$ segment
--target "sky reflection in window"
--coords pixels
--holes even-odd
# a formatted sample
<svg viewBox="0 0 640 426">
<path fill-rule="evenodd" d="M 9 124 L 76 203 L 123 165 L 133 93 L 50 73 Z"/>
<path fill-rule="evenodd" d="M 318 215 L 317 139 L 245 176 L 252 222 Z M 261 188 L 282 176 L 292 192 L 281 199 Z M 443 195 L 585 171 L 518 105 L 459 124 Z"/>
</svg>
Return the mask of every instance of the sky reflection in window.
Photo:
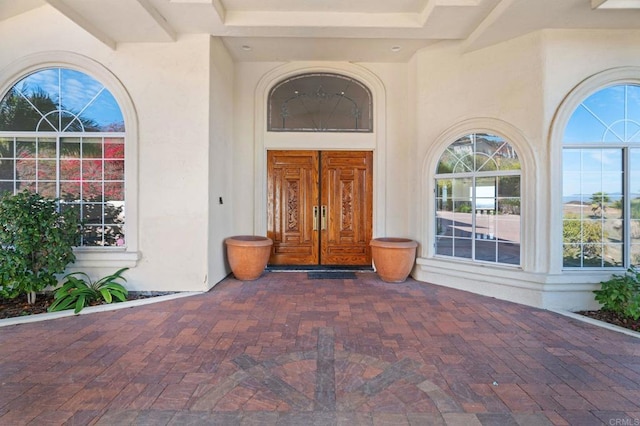
<svg viewBox="0 0 640 426">
<path fill-rule="evenodd" d="M 93 78 L 79 71 L 61 68 L 52 68 L 37 71 L 23 78 L 10 89 L 0 103 L 0 131 L 106 132 L 113 131 L 119 132 L 124 131 L 124 120 L 120 109 L 113 95 L 100 83 Z"/>
</svg>

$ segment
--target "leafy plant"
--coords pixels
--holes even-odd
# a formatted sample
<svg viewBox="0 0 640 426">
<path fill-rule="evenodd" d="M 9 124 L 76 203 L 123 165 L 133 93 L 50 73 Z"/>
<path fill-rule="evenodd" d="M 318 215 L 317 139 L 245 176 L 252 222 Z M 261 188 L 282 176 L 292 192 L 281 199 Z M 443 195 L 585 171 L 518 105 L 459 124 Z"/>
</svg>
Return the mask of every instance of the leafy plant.
<svg viewBox="0 0 640 426">
<path fill-rule="evenodd" d="M 470 203 L 461 203 L 456 210 L 457 212 L 466 213 L 470 213 L 472 209 Z"/>
<path fill-rule="evenodd" d="M 0 198 L 0 297 L 11 299 L 26 294 L 29 303 L 35 303 L 36 292 L 44 290 L 48 286 L 57 286 L 56 274 L 63 273 L 68 264 L 75 261 L 73 246 L 77 239 L 78 231 L 77 221 L 73 215 L 59 212 L 56 201 L 28 191 L 24 191 L 14 195 L 7 193 Z"/>
<path fill-rule="evenodd" d="M 571 265 L 582 258 L 585 263 L 593 263 L 600 264 L 602 256 L 602 242 L 608 238 L 608 233 L 604 230 L 600 221 L 588 220 L 580 220 L 579 216 L 574 214 L 566 214 L 563 223 L 563 244 L 564 242 L 563 256 L 565 265 Z"/>
<path fill-rule="evenodd" d="M 127 298 L 128 292 L 124 286 L 117 281 L 121 280 L 126 283 L 125 278 L 120 275 L 129 268 L 123 268 L 112 274 L 104 277 L 96 281 L 92 281 L 86 273 L 82 272 L 76 272 L 68 274 L 64 277 L 64 282 L 54 295 L 54 301 L 48 309 L 49 313 L 74 308 L 74 312 L 78 313 L 86 306 L 99 300 L 103 300 L 107 303 L 111 303 L 116 299 L 124 302 Z"/>
<path fill-rule="evenodd" d="M 601 282 L 601 289 L 594 291 L 596 300 L 602 304 L 602 309 L 624 315 L 632 318 L 636 320 L 640 319 L 640 271 L 633 267 L 626 271 L 624 275 L 614 274 L 609 280 Z"/>
<path fill-rule="evenodd" d="M 640 198 L 635 198 L 630 200 L 630 214 L 632 219 L 640 219 Z M 613 208 L 622 210 L 624 207 L 623 199 L 619 199 L 612 202 L 611 205 Z"/>
</svg>

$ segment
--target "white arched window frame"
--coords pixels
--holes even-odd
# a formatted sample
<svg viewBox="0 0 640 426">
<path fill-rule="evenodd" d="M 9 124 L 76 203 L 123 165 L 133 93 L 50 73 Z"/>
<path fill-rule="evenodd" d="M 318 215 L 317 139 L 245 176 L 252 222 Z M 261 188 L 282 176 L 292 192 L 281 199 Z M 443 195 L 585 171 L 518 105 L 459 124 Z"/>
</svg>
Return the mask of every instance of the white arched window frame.
<svg viewBox="0 0 640 426">
<path fill-rule="evenodd" d="M 521 167 L 520 171 L 521 183 L 520 208 L 521 212 L 520 225 L 520 262 L 519 267 L 524 270 L 536 270 L 541 262 L 532 246 L 538 232 L 539 225 L 535 215 L 536 205 L 535 201 L 539 186 L 535 176 L 537 160 L 534 152 L 520 130 L 507 122 L 498 119 L 486 117 L 464 119 L 443 132 L 436 138 L 434 143 L 426 153 L 422 169 L 423 183 L 421 218 L 421 233 L 424 242 L 421 248 L 419 264 L 426 268 L 430 265 L 435 266 L 442 262 L 459 261 L 455 258 L 436 255 L 436 239 L 435 230 L 437 230 L 436 211 L 436 172 L 441 155 L 453 142 L 466 135 L 480 133 L 496 135 L 509 142 L 518 154 Z M 513 270 L 517 266 L 499 263 L 489 263 L 495 267 L 504 267 Z M 470 262 L 464 259 L 459 259 L 469 265 L 482 263 Z"/>
<path fill-rule="evenodd" d="M 634 136 L 636 131 L 607 137 L 616 126 L 628 127 L 625 123 L 640 127 L 638 107 L 629 108 L 628 90 L 624 86 L 636 88 L 632 91 L 636 94 L 640 91 L 640 67 L 623 67 L 605 71 L 585 79 L 568 94 L 558 109 L 551 130 L 551 182 L 562 183 L 553 188 L 552 232 L 555 243 L 552 247 L 552 271 L 566 271 L 623 270 L 633 264 L 637 265 L 640 258 L 640 241 L 633 237 L 633 230 L 640 225 L 638 218 L 633 215 L 631 207 L 634 190 L 630 185 L 640 177 L 639 161 L 632 158 L 640 158 L 640 139 Z M 616 108 L 608 108 L 620 116 L 616 118 L 604 117 L 597 111 L 590 111 L 589 105 L 582 105 L 592 97 L 612 88 L 624 94 Z M 572 119 L 576 121 L 578 113 L 589 114 L 599 122 L 603 130 L 587 140 L 577 140 L 565 132 Z M 601 170 L 588 170 L 597 153 L 600 157 Z M 587 183 L 595 175 L 600 175 L 601 185 L 597 188 Z M 594 232 L 598 233 L 600 241 L 595 241 Z M 613 186 L 620 187 L 620 192 L 612 190 Z M 581 187 L 579 191 L 571 190 L 577 185 Z M 600 192 L 600 203 L 596 199 Z M 576 163 L 572 158 L 581 160 Z M 579 239 L 573 238 L 574 233 Z"/>
<path fill-rule="evenodd" d="M 450 144 L 440 157 L 435 177 L 436 234 L 435 255 L 478 262 L 485 262 L 516 266 L 520 266 L 521 230 L 521 167 L 517 154 L 509 141 L 497 135 L 485 133 L 472 133 L 463 136 Z"/>
<path fill-rule="evenodd" d="M 126 247 L 79 247 L 75 249 L 76 255 L 76 261 L 73 266 L 78 268 L 91 267 L 131 267 L 135 266 L 140 256 L 138 251 L 137 164 L 137 146 L 138 132 L 137 115 L 131 98 L 122 84 L 111 72 L 98 63 L 87 57 L 66 51 L 56 51 L 31 55 L 14 62 L 0 71 L 0 94 L 4 95 L 21 79 L 40 70 L 60 68 L 77 71 L 92 77 L 107 88 L 120 107 L 125 125 L 124 138 L 125 174 L 124 196 L 126 203 L 126 221 L 125 225 Z"/>
</svg>

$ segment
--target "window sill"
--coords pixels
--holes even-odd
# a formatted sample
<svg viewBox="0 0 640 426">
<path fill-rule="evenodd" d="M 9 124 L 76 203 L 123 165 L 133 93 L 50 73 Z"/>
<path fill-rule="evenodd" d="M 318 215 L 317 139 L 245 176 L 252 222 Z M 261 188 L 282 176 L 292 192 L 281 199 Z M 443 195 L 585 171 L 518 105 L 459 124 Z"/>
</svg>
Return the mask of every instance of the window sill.
<svg viewBox="0 0 640 426">
<path fill-rule="evenodd" d="M 84 268 L 99 267 L 118 268 L 127 267 L 131 268 L 136 266 L 138 261 L 141 257 L 140 252 L 136 251 L 114 250 L 96 249 L 98 250 L 84 249 L 78 249 L 74 251 L 77 260 L 72 265 L 73 268 Z"/>
</svg>

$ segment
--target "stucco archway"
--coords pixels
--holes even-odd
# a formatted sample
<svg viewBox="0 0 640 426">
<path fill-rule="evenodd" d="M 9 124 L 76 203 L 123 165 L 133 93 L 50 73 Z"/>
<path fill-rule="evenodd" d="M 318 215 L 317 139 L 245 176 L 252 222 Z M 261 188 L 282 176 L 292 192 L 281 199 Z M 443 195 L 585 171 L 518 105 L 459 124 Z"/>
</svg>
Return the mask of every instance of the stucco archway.
<svg viewBox="0 0 640 426">
<path fill-rule="evenodd" d="M 435 210 L 433 197 L 434 189 L 434 175 L 439 160 L 443 152 L 452 142 L 466 134 L 478 132 L 484 132 L 499 135 L 509 142 L 518 153 L 522 169 L 522 207 L 521 250 L 521 270 L 534 270 L 538 261 L 533 256 L 531 244 L 536 234 L 537 225 L 533 214 L 537 188 L 535 177 L 535 173 L 537 161 L 535 156 L 524 136 L 517 128 L 510 124 L 501 120 L 493 118 L 475 118 L 462 121 L 451 127 L 441 134 L 429 150 L 423 161 L 422 174 L 423 185 L 421 222 L 423 226 L 421 233 L 424 242 L 422 249 L 421 258 L 434 258 L 434 236 L 435 218 L 433 213 Z"/>
<path fill-rule="evenodd" d="M 127 221 L 125 226 L 127 238 L 127 245 L 126 250 L 93 248 L 89 250 L 77 250 L 74 267 L 79 268 L 136 266 L 140 256 L 138 249 L 139 236 L 138 227 L 138 115 L 131 97 L 124 85 L 112 72 L 103 65 L 91 58 L 70 51 L 50 51 L 27 55 L 17 60 L 0 71 L 0 96 L 4 96 L 8 89 L 21 78 L 29 74 L 42 69 L 59 67 L 82 72 L 94 78 L 107 88 L 116 101 L 121 111 L 125 125 L 125 173 L 126 179 L 125 192 Z"/>
<path fill-rule="evenodd" d="M 640 85 L 640 67 L 630 66 L 628 67 L 620 67 L 602 71 L 585 79 L 575 86 L 566 96 L 558 107 L 554 116 L 549 135 L 550 169 L 550 180 L 553 186 L 549 192 L 551 209 L 550 216 L 550 272 L 556 274 L 563 274 L 562 256 L 563 234 L 562 213 L 563 203 L 562 199 L 563 169 L 563 138 L 568 122 L 578 106 L 592 94 L 607 87 L 622 84 L 629 84 Z M 610 276 L 611 271 L 600 271 L 589 270 L 585 271 L 572 271 L 574 275 L 582 275 L 587 276 L 592 280 L 604 280 Z"/>
<path fill-rule="evenodd" d="M 266 149 L 335 149 L 370 150 L 374 152 L 374 189 L 373 212 L 373 236 L 385 235 L 385 212 L 386 150 L 386 94 L 384 86 L 381 81 L 375 74 L 363 67 L 351 64 L 301 63 L 291 63 L 276 68 L 265 74 L 256 86 L 254 109 L 255 124 L 254 133 L 254 166 L 255 170 L 254 195 L 254 233 L 258 235 L 266 235 L 266 210 L 267 200 L 266 181 L 267 177 L 266 162 Z M 279 82 L 293 76 L 313 72 L 322 72 L 339 74 L 356 79 L 367 87 L 371 91 L 373 102 L 373 132 L 362 134 L 340 133 L 327 136 L 327 133 L 306 133 L 304 147 L 299 140 L 299 133 L 279 133 L 267 132 L 267 105 L 269 94 L 273 86 Z"/>
</svg>

